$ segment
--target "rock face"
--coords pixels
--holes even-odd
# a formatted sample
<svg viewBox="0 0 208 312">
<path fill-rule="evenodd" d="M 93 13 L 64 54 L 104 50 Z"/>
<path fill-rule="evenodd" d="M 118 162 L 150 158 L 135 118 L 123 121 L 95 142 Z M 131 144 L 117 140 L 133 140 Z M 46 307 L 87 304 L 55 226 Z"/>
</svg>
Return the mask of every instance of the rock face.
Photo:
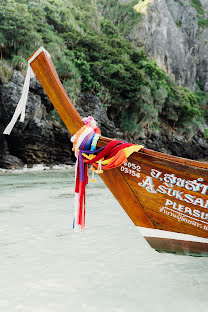
<svg viewBox="0 0 208 312">
<path fill-rule="evenodd" d="M 26 115 L 24 123 L 17 122 L 12 132 L 9 136 L 2 134 L 3 130 L 10 120 L 16 107 L 22 92 L 22 87 L 24 79 L 20 72 L 15 71 L 10 82 L 2 85 L 1 84 L 0 91 L 1 104 L 0 109 L 0 142 L 1 146 L 0 153 L 0 167 L 7 168 L 19 167 L 26 163 L 31 164 L 46 163 L 44 164 L 72 163 L 72 157 L 70 139 L 68 131 L 57 122 L 50 120 L 50 112 L 52 108 L 42 88 L 36 80 L 32 80 L 26 111 Z"/>
<path fill-rule="evenodd" d="M 203 161 L 203 160 L 207 161 L 208 159 L 207 153 L 208 147 L 208 141 L 204 132 L 204 130 L 198 130 L 195 134 L 189 135 L 182 135 L 175 129 L 171 128 L 165 124 L 161 124 L 161 128 L 153 130 L 150 134 L 142 132 L 133 137 L 129 135 L 126 136 L 124 135 L 120 137 L 127 141 L 127 142 L 131 142 L 137 144 L 141 144 L 150 149 L 160 152 L 176 156 L 187 158 L 189 159 Z"/>
<path fill-rule="evenodd" d="M 81 94 L 78 103 L 78 105 L 77 109 L 82 118 L 87 116 L 92 115 L 97 122 L 103 136 L 110 137 L 116 137 L 118 131 L 119 130 L 115 128 L 114 122 L 110 121 L 107 115 L 106 111 L 102 105 L 102 104 L 97 96 L 90 94 Z"/>
<path fill-rule="evenodd" d="M 0 168 L 17 168 L 27 164 L 35 164 L 42 163 L 50 165 L 53 164 L 71 164 L 75 161 L 72 151 L 72 145 L 70 139 L 70 135 L 67 129 L 59 122 L 53 118 L 54 109 L 47 97 L 41 86 L 36 79 L 32 79 L 30 85 L 30 90 L 26 110 L 26 115 L 24 123 L 18 121 L 9 136 L 1 134 L 10 120 L 13 114 L 21 95 L 24 78 L 20 72 L 15 71 L 10 82 L 0 85 Z M 111 136 L 110 133 L 115 134 L 115 126 L 107 117 L 106 113 L 97 97 L 90 95 L 82 94 L 80 98 L 80 112 L 83 117 L 90 115 L 94 116 L 100 123 L 102 134 Z"/>
<path fill-rule="evenodd" d="M 53 107 L 39 83 L 33 78 L 31 82 L 26 111 L 26 117 L 24 123 L 17 122 L 10 136 L 1 134 L 5 128 L 12 116 L 21 95 L 22 87 L 24 78 L 20 72 L 15 71 L 10 82 L 0 85 L 0 168 L 18 168 L 27 164 L 31 165 L 41 163 L 49 165 L 56 164 L 72 164 L 75 160 L 72 150 L 72 146 L 69 133 L 62 123 L 53 117 L 54 113 Z M 77 109 L 82 117 L 92 115 L 97 121 L 103 136 L 114 137 L 136 143 L 143 144 L 147 147 L 158 151 L 193 159 L 207 159 L 208 144 L 204 132 L 199 132 L 189 138 L 180 135 L 172 129 L 167 129 L 164 124 L 161 130 L 155 130 L 149 137 L 141 133 L 135 137 L 125 137 L 123 133 L 118 129 L 116 129 L 114 123 L 110 121 L 105 110 L 100 101 L 95 95 L 89 94 L 81 94 L 78 103 Z"/>
<path fill-rule="evenodd" d="M 135 8 L 142 16 L 142 20 L 129 35 L 129 38 L 135 41 L 141 41 L 150 57 L 154 59 L 160 67 L 164 69 L 168 74 L 173 76 L 177 83 L 180 85 L 186 86 L 193 90 L 199 85 L 202 90 L 207 91 L 208 89 L 208 0 L 199 0 L 195 1 L 187 0 L 145 0 L 140 2 Z"/>
<path fill-rule="evenodd" d="M 161 152 L 162 152 L 185 158 L 197 160 L 208 160 L 207 153 L 208 147 L 208 143 L 206 138 L 203 132 L 197 132 L 194 136 L 190 138 L 185 138 L 187 137 L 181 135 L 176 132 L 169 132 L 165 127 L 160 130 L 156 130 L 152 133 L 150 137 L 139 141 L 143 143 L 145 147 Z"/>
</svg>

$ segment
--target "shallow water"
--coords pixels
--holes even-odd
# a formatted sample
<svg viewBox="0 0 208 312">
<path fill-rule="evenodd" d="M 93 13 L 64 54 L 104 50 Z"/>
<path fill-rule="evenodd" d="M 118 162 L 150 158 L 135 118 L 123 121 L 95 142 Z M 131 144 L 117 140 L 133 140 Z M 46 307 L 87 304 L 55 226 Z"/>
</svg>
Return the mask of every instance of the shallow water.
<svg viewBox="0 0 208 312">
<path fill-rule="evenodd" d="M 0 174 L 0 312 L 83 312 L 92 312 L 177 311 L 207 311 L 208 273 L 208 258 L 199 258 L 160 254 L 151 249 L 100 179 L 96 184 L 90 184 L 87 189 L 87 201 L 86 228 L 84 232 L 76 232 L 72 229 L 73 209 L 74 172 L 66 171 L 29 172 L 20 174 Z"/>
</svg>

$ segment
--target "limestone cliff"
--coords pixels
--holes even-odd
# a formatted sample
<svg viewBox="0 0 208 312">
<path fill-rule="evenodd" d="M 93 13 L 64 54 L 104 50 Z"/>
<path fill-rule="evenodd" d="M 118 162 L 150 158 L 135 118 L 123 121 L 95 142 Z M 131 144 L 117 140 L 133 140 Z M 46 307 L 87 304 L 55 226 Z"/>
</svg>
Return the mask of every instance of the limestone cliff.
<svg viewBox="0 0 208 312">
<path fill-rule="evenodd" d="M 70 135 L 68 131 L 57 116 L 58 116 L 40 84 L 36 79 L 32 79 L 30 85 L 30 90 L 26 110 L 26 117 L 24 123 L 17 122 L 14 128 L 9 136 L 3 134 L 3 130 L 10 120 L 13 114 L 21 95 L 24 78 L 20 72 L 15 70 L 10 82 L 0 85 L 0 168 L 16 168 L 21 167 L 25 164 L 36 164 L 43 163 L 48 165 L 57 164 L 72 164 L 75 159 L 72 150 L 72 144 L 70 140 Z M 115 136 L 116 130 L 114 124 L 108 118 L 105 110 L 97 97 L 89 94 L 81 94 L 80 97 L 78 110 L 81 116 L 85 117 L 92 114 L 98 122 L 104 136 Z"/>
<path fill-rule="evenodd" d="M 194 91 L 199 86 L 201 90 L 208 91 L 208 0 L 148 0 L 140 1 L 134 8 L 141 14 L 142 18 L 140 23 L 136 25 L 128 37 L 132 40 L 144 44 L 146 51 L 151 58 L 155 59 L 159 66 L 165 70 L 168 74 L 172 75 L 178 84 L 188 87 Z"/>
<path fill-rule="evenodd" d="M 159 66 L 172 76 L 179 85 L 186 86 L 193 90 L 208 91 L 208 0 L 140 0 L 136 6 L 137 0 L 92 0 L 90 8 L 97 14 L 87 12 L 86 33 L 79 24 L 78 16 L 85 16 L 86 5 L 78 11 L 75 27 L 62 22 L 63 7 L 51 7 L 51 11 L 41 7 L 43 15 L 48 17 L 43 23 L 42 38 L 53 29 L 53 37 L 46 38 L 46 48 L 49 41 L 51 45 L 57 69 L 68 93 L 77 98 L 77 108 L 82 116 L 93 115 L 100 124 L 103 136 L 115 137 L 143 144 L 147 147 L 158 151 L 195 159 L 207 159 L 208 139 L 208 127 L 206 123 L 208 119 L 207 100 L 203 93 L 192 93 L 186 89 L 177 87 L 154 63 L 148 59 L 142 49 L 138 49 L 129 43 L 126 37 L 138 46 L 144 46 L 149 56 L 157 62 Z M 10 15 L 4 20 L 7 49 L 4 44 L 1 50 L 6 60 L 0 61 L 0 167 L 16 167 L 24 164 L 41 163 L 51 164 L 60 163 L 71 163 L 73 156 L 68 132 L 59 119 L 37 80 L 32 80 L 29 95 L 25 124 L 17 123 L 10 137 L 3 135 L 3 130 L 11 118 L 20 97 L 24 78 L 21 73 L 13 70 L 15 68 L 21 70 L 23 48 L 21 44 L 13 60 L 14 49 L 10 47 L 10 34 L 7 30 L 10 19 Z M 92 25 L 88 24 L 89 16 L 100 16 L 100 21 L 93 19 Z M 72 20 L 71 11 L 65 8 L 67 21 Z M 54 21 L 49 12 L 57 11 L 57 15 Z M 37 30 L 33 36 L 39 36 L 39 20 L 37 20 Z M 117 127 L 121 127 L 124 131 L 115 128 L 114 121 Z M 15 67 L 11 69 L 11 61 Z M 20 29 L 19 36 L 24 32 Z"/>
</svg>

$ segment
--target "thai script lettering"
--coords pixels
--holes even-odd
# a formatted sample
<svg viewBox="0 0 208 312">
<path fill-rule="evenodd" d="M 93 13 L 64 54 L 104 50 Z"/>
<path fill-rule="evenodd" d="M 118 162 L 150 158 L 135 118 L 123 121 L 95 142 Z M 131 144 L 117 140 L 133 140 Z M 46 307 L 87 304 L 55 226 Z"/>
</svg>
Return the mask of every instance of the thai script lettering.
<svg viewBox="0 0 208 312">
<path fill-rule="evenodd" d="M 208 201 L 200 197 L 200 194 L 204 195 L 208 195 L 208 185 L 203 183 L 204 179 L 201 177 L 195 180 L 188 180 L 178 177 L 173 174 L 164 173 L 160 171 L 155 169 L 151 169 L 150 175 L 145 176 L 141 182 L 137 182 L 139 186 L 145 188 L 149 193 L 158 194 L 162 194 L 168 196 L 168 199 L 166 199 L 165 206 L 159 209 L 161 212 L 172 217 L 176 218 L 179 222 L 182 221 L 200 228 L 202 228 L 208 231 L 208 213 L 201 211 L 198 209 L 187 207 L 187 203 L 196 206 L 208 209 Z M 120 167 L 121 171 L 134 177 L 140 178 L 141 167 L 135 163 L 127 162 Z M 155 183 L 155 179 L 161 182 L 159 184 Z M 191 190 L 192 194 L 186 193 Z M 179 200 L 182 203 L 178 203 Z"/>
<path fill-rule="evenodd" d="M 203 224 L 203 225 L 194 220 L 189 218 L 190 217 L 187 217 L 180 213 L 177 213 L 177 214 L 172 211 L 166 207 L 162 207 L 160 210 L 160 211 L 169 216 L 175 218 L 180 222 L 184 222 L 197 227 L 202 229 L 202 228 L 206 230 L 208 230 L 208 226 Z"/>
<path fill-rule="evenodd" d="M 159 193 L 169 195 L 167 196 L 175 198 L 178 200 L 204 208 L 208 208 L 208 200 L 204 200 L 204 199 L 195 195 L 188 194 L 183 191 L 175 190 L 174 188 L 174 184 L 166 182 L 168 178 L 167 175 L 164 179 L 163 184 L 161 184 L 156 188 L 153 182 L 153 180 L 152 176 L 146 176 L 146 177 L 142 182 L 138 183 L 140 186 L 146 188 L 147 191 L 151 193 Z M 178 178 L 174 177 L 175 184 L 175 185 L 179 186 L 185 184 L 186 186 L 186 182 L 189 182 L 188 186 L 189 184 L 190 186 L 192 181 L 185 181 L 184 179 Z M 155 174 L 155 169 L 154 172 L 154 177 L 158 176 L 159 177 L 158 173 Z M 188 189 L 188 187 L 185 188 Z"/>
<path fill-rule="evenodd" d="M 208 190 L 208 185 L 206 185 L 202 183 L 204 180 L 203 178 L 199 178 L 196 180 L 187 180 L 177 177 L 173 174 L 166 174 L 162 175 L 162 172 L 159 171 L 155 169 L 151 169 L 151 171 L 150 175 L 154 178 L 164 182 L 167 186 L 173 187 L 174 185 L 194 192 L 199 192 L 204 195 L 206 195 Z"/>
</svg>

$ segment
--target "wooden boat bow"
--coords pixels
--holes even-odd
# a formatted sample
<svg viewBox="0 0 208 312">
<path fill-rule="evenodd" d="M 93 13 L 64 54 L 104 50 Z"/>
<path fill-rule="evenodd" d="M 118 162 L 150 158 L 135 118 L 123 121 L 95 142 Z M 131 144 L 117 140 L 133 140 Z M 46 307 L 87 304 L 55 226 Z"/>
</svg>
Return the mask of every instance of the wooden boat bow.
<svg viewBox="0 0 208 312">
<path fill-rule="evenodd" d="M 152 247 L 161 252 L 168 252 L 202 256 L 208 256 L 208 185 L 208 164 L 165 154 L 164 154 L 144 148 L 138 152 L 131 155 L 128 160 L 128 163 L 118 168 L 109 170 L 100 175 L 101 178 L 119 202 L 128 215 L 141 232 Z M 65 91 L 60 81 L 51 59 L 43 51 L 30 64 L 33 70 L 58 113 L 72 136 L 83 126 L 82 120 Z M 110 140 L 109 138 L 101 137 L 98 143 L 99 147 L 107 144 Z"/>
</svg>

